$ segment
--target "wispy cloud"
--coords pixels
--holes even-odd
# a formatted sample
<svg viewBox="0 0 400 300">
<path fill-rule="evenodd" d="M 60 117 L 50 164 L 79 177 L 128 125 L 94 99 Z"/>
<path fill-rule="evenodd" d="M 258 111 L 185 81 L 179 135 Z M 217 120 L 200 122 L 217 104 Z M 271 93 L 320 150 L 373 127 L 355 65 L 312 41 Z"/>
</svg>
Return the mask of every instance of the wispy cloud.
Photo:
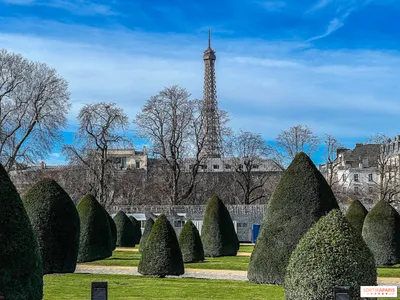
<svg viewBox="0 0 400 300">
<path fill-rule="evenodd" d="M 350 15 L 354 8 L 347 9 L 344 13 L 339 16 L 336 17 L 330 21 L 326 30 L 323 34 L 313 37 L 305 41 L 308 42 L 314 41 L 320 39 L 321 39 L 330 35 L 336 31 L 344 26 L 346 20 Z"/>
<path fill-rule="evenodd" d="M 329 21 L 328 26 L 322 34 L 310 38 L 305 42 L 310 42 L 324 38 L 332 34 L 344 26 L 346 21 L 351 14 L 355 11 L 364 6 L 370 3 L 373 0 L 320 0 L 307 11 L 306 10 L 306 14 L 314 14 L 318 12 L 323 9 L 326 9 L 332 5 L 330 4 L 334 4 L 335 13 L 335 17 Z"/>
<path fill-rule="evenodd" d="M 318 134 L 331 133 L 340 138 L 350 138 L 361 140 L 370 133 L 378 131 L 393 135 L 398 117 L 400 92 L 398 88 L 398 75 L 400 71 L 400 53 L 396 51 L 391 52 L 358 50 L 321 50 L 309 48 L 302 44 L 268 40 L 240 39 L 221 40 L 217 35 L 212 41 L 217 53 L 216 67 L 218 99 L 221 108 L 227 110 L 232 118 L 232 127 L 262 133 L 266 139 L 272 139 L 283 129 L 296 124 L 307 124 Z M 76 129 L 76 117 L 80 108 L 87 103 L 102 101 L 113 101 L 123 108 L 132 120 L 147 99 L 168 85 L 178 84 L 188 89 L 194 98 L 201 98 L 203 85 L 203 67 L 202 55 L 206 45 L 206 33 L 203 39 L 190 35 L 174 35 L 126 30 L 113 31 L 80 26 L 71 26 L 54 22 L 42 24 L 37 36 L 12 33 L 0 33 L 0 45 L 12 51 L 21 53 L 30 60 L 42 61 L 57 69 L 60 75 L 68 80 L 71 93 L 72 108 L 69 118 L 69 131 Z M 23 27 L 37 28 L 33 22 Z M 43 28 L 54 30 L 46 33 Z M 112 44 L 105 42 L 112 40 Z"/>
<path fill-rule="evenodd" d="M 47 1 L 29 0 L 2 0 L 2 2 L 9 4 L 18 5 L 41 6 L 45 6 L 57 8 L 66 10 L 71 12 L 77 15 L 116 15 L 119 14 L 110 8 L 112 7 L 103 4 L 93 3 L 93 1 L 81 0 L 51 0 Z"/>
<path fill-rule="evenodd" d="M 305 12 L 307 13 L 313 13 L 328 6 L 329 5 L 335 2 L 335 0 L 320 0 L 314 4 L 310 9 Z"/>
</svg>

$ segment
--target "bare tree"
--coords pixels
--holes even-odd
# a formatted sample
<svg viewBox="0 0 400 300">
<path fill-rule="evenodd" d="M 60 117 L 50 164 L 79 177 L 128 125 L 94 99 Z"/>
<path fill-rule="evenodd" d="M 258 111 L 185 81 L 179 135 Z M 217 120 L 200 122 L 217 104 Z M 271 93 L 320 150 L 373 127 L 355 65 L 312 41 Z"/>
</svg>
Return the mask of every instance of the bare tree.
<svg viewBox="0 0 400 300">
<path fill-rule="evenodd" d="M 400 188 L 399 167 L 394 164 L 390 156 L 382 149 L 379 154 L 377 161 L 377 167 L 378 181 L 375 183 L 377 187 L 379 195 L 379 200 L 384 200 L 390 203 L 396 201 L 396 196 L 400 194 Z M 378 144 L 382 145 L 391 141 L 391 139 L 385 134 L 378 133 L 369 137 L 366 142 L 369 143 Z"/>
<path fill-rule="evenodd" d="M 18 165 L 36 163 L 39 159 L 43 159 L 50 154 L 53 145 L 61 141 L 61 131 L 66 125 L 67 120 L 66 116 L 70 107 L 69 99 L 68 84 L 63 78 L 59 77 L 54 69 L 49 68 L 46 64 L 29 62 L 20 55 L 10 53 L 5 50 L 0 50 L 0 156 L 0 160 L 8 172 Z"/>
<path fill-rule="evenodd" d="M 107 151 L 112 148 L 131 146 L 130 142 L 125 133 L 129 126 L 128 118 L 122 109 L 117 107 L 115 103 L 97 103 L 93 104 L 85 105 L 80 111 L 78 118 L 80 125 L 78 131 L 75 135 L 73 145 L 67 145 L 63 147 L 63 151 L 71 165 L 78 165 L 87 168 L 88 172 L 88 191 L 94 194 L 103 205 L 110 205 L 110 183 L 113 178 L 113 173 L 112 160 Z"/>
<path fill-rule="evenodd" d="M 336 157 L 338 149 L 343 148 L 343 145 L 334 137 L 332 135 L 326 134 L 324 140 L 323 139 L 324 149 L 324 159 L 327 165 L 327 178 L 326 178 L 328 183 L 331 188 L 340 182 L 340 178 L 338 178 L 337 173 L 337 169 L 340 164 L 340 162 Z"/>
<path fill-rule="evenodd" d="M 151 151 L 154 157 L 160 158 L 167 167 L 168 179 L 166 183 L 169 187 L 170 192 L 169 197 L 170 203 L 174 205 L 178 204 L 189 197 L 193 190 L 199 169 L 200 165 L 204 160 L 203 150 L 207 133 L 205 129 L 205 116 L 202 109 L 203 102 L 198 100 L 190 100 L 190 95 L 187 90 L 176 85 L 164 89 L 155 96 L 152 97 L 146 102 L 141 111 L 136 117 L 134 121 L 137 127 L 137 132 L 139 136 L 149 141 L 151 145 Z M 218 112 L 220 126 L 223 129 L 227 121 L 225 113 L 221 111 Z M 187 165 L 189 165 L 189 171 L 185 173 L 183 181 L 183 173 Z"/>
<path fill-rule="evenodd" d="M 298 152 L 306 152 L 309 156 L 313 155 L 320 145 L 320 141 L 317 136 L 314 135 L 311 129 L 306 126 L 300 125 L 291 127 L 287 130 L 282 131 L 275 140 L 278 147 L 282 149 L 286 159 L 288 161 L 292 160 Z"/>
<path fill-rule="evenodd" d="M 260 134 L 257 134 L 240 130 L 232 139 L 230 147 L 230 154 L 235 172 L 235 181 L 240 187 L 243 194 L 243 204 L 250 204 L 263 199 L 267 197 L 265 186 L 266 182 L 273 173 L 271 172 L 283 171 L 283 166 L 278 162 L 272 159 L 275 150 L 262 138 Z"/>
</svg>

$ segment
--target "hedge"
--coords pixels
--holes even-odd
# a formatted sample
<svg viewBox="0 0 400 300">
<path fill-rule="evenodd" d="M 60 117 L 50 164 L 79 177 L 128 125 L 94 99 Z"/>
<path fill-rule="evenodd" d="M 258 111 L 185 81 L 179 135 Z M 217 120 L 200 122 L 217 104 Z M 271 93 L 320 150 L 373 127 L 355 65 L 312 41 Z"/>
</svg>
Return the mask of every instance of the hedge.
<svg viewBox="0 0 400 300">
<path fill-rule="evenodd" d="M 112 238 L 110 224 L 107 215 L 101 205 L 93 195 L 88 194 L 81 199 L 81 200 L 78 204 L 77 208 L 79 215 L 81 224 L 80 245 L 79 247 L 78 262 L 86 262 L 98 260 L 110 257 L 112 254 Z"/>
<path fill-rule="evenodd" d="M 146 222 L 143 234 L 140 241 L 139 247 L 139 251 L 142 252 L 143 249 L 151 232 L 152 228 L 154 224 L 154 220 L 151 218 L 149 218 Z"/>
<path fill-rule="evenodd" d="M 184 274 L 184 265 L 182 255 L 176 235 L 175 231 L 164 214 L 161 214 L 157 219 L 154 225 L 146 243 L 143 249 L 138 268 L 138 273 L 145 275 L 161 277 L 165 277 L 167 275 L 175 275 L 175 276 Z"/>
<path fill-rule="evenodd" d="M 248 271 L 248 279 L 252 282 L 262 284 L 275 284 L 282 285 L 286 269 L 290 256 L 300 239 L 314 223 L 318 221 L 320 217 L 325 215 L 335 208 L 339 208 L 338 204 L 331 189 L 322 175 L 315 166 L 309 157 L 304 153 L 298 153 L 283 174 L 271 198 L 266 206 L 260 232 L 250 259 Z"/>
<path fill-rule="evenodd" d="M 370 210 L 365 219 L 362 234 L 363 238 L 374 255 L 377 265 L 392 265 L 400 263 L 400 217 L 397 211 L 389 204 L 385 201 L 381 200 Z"/>
<path fill-rule="evenodd" d="M 363 225 L 366 215 L 369 213 L 359 200 L 354 200 L 350 205 L 346 213 L 346 217 L 349 222 L 357 231 L 361 236 L 362 232 Z"/>
<path fill-rule="evenodd" d="M 114 218 L 114 221 L 116 225 L 117 229 L 117 241 L 116 243 L 118 247 L 135 247 L 135 243 L 136 239 L 134 235 L 134 227 L 131 220 L 129 218 L 124 212 L 120 211 L 119 211 Z"/>
<path fill-rule="evenodd" d="M 220 198 L 213 196 L 207 203 L 204 215 L 201 236 L 205 256 L 209 257 L 230 256 L 236 256 L 240 245 L 229 211 L 227 209 Z"/>
<path fill-rule="evenodd" d="M 43 298 L 43 277 L 41 256 L 39 246 L 20 196 L 4 168 L 0 163 L 0 266 L 0 293 L 5 299 L 22 300 L 38 300 Z"/>
<path fill-rule="evenodd" d="M 134 227 L 135 244 L 139 244 L 142 235 L 141 228 L 141 222 L 137 220 L 132 216 L 129 217 Z"/>
<path fill-rule="evenodd" d="M 196 227 L 191 220 L 188 220 L 183 227 L 179 237 L 179 243 L 183 257 L 184 263 L 192 263 L 197 262 L 204 261 L 204 252 L 203 245 L 201 240 L 200 235 Z"/>
<path fill-rule="evenodd" d="M 327 216 L 321 218 L 317 223 L 313 225 L 301 239 L 292 254 L 288 266 L 285 278 L 285 300 L 297 300 L 301 299 L 314 300 L 326 299 L 327 300 L 333 300 L 333 287 L 346 286 L 350 287 L 350 299 L 360 299 L 360 286 L 372 286 L 376 285 L 377 273 L 373 255 L 359 233 L 349 223 L 339 210 L 335 209 L 330 212 Z"/>
<path fill-rule="evenodd" d="M 43 269 L 43 274 L 58 273 L 74 273 L 76 266 L 79 248 L 80 226 L 80 221 L 78 212 L 71 198 L 57 182 L 51 179 L 43 179 L 30 188 L 22 197 L 23 202 L 33 228 L 33 230 L 38 240 L 41 253 Z"/>
</svg>

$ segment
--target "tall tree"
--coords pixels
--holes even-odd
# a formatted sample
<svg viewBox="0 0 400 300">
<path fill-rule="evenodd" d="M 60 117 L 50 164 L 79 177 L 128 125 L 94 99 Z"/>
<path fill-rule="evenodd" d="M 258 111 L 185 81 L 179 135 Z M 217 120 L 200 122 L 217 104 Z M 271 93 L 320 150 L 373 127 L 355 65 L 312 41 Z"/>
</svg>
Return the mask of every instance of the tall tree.
<svg viewBox="0 0 400 300">
<path fill-rule="evenodd" d="M 317 136 L 314 135 L 311 129 L 306 126 L 300 125 L 290 127 L 290 128 L 281 132 L 275 140 L 278 147 L 282 149 L 285 156 L 286 160 L 290 161 L 293 160 L 297 153 L 303 152 L 308 154 L 309 157 L 314 154 L 320 145 L 320 141 Z"/>
<path fill-rule="evenodd" d="M 340 181 L 337 175 L 337 167 L 339 166 L 340 162 L 336 157 L 338 149 L 343 148 L 343 145 L 334 137 L 332 135 L 326 134 L 324 140 L 323 139 L 324 149 L 324 159 L 327 165 L 327 178 L 326 178 L 328 183 L 331 188 L 335 185 Z"/>
<path fill-rule="evenodd" d="M 399 167 L 394 164 L 393 163 L 390 156 L 381 148 L 377 161 L 377 167 L 378 181 L 374 183 L 376 184 L 379 195 L 379 200 L 383 200 L 391 203 L 395 201 L 396 196 L 400 194 L 400 183 L 398 171 Z M 385 134 L 377 133 L 367 138 L 366 142 L 368 143 L 384 145 L 392 140 Z"/>
<path fill-rule="evenodd" d="M 280 163 L 273 159 L 274 149 L 269 145 L 265 141 L 260 134 L 257 134 L 240 130 L 237 134 L 234 135 L 231 141 L 229 154 L 235 171 L 235 181 L 240 187 L 243 193 L 243 204 L 250 204 L 266 198 L 267 194 L 265 188 L 265 184 L 272 174 L 273 171 L 283 171 L 284 169 Z"/>
<path fill-rule="evenodd" d="M 79 123 L 79 127 L 74 137 L 74 144 L 63 146 L 63 151 L 72 165 L 79 165 L 87 168 L 89 173 L 88 192 L 94 195 L 102 205 L 108 204 L 110 189 L 110 183 L 113 177 L 112 161 L 108 152 L 109 148 L 124 147 L 131 144 L 125 133 L 129 126 L 128 118 L 122 109 L 117 107 L 115 103 L 103 103 L 98 103 L 85 105 L 80 111 L 78 117 Z"/>
<path fill-rule="evenodd" d="M 168 176 L 168 180 L 163 179 L 169 187 L 170 194 L 169 197 L 170 203 L 174 205 L 179 203 L 190 196 L 194 188 L 200 165 L 204 162 L 205 158 L 202 154 L 207 133 L 204 128 L 204 122 L 205 116 L 203 112 L 203 102 L 199 100 L 191 100 L 190 95 L 186 89 L 176 85 L 164 89 L 154 96 L 147 100 L 141 111 L 136 117 L 134 121 L 137 127 L 137 132 L 139 136 L 148 140 L 151 144 L 151 152 L 154 157 L 161 158 L 164 164 Z M 227 118 L 226 113 L 222 111 L 217 112 L 222 133 L 226 133 L 226 126 Z M 183 176 L 182 171 L 189 164 L 189 172 Z"/>
<path fill-rule="evenodd" d="M 20 55 L 0 49 L 0 156 L 0 160 L 8 172 L 19 165 L 36 163 L 39 159 L 43 159 L 50 154 L 53 145 L 61 141 L 61 131 L 66 125 L 68 112 L 70 107 L 68 87 L 66 80 L 59 76 L 55 70 L 42 63 L 28 61 Z"/>
</svg>

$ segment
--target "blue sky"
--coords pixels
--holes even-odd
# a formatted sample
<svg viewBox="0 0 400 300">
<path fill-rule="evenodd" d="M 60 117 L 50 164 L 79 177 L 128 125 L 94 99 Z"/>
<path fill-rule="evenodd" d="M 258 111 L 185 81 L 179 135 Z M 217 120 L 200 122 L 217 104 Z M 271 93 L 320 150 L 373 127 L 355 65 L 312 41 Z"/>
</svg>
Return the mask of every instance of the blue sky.
<svg viewBox="0 0 400 300">
<path fill-rule="evenodd" d="M 69 81 L 72 105 L 65 134 L 67 143 L 76 127 L 76 115 L 84 104 L 100 101 L 112 101 L 118 103 L 132 119 L 147 99 L 167 86 L 178 84 L 188 89 L 194 98 L 202 98 L 203 68 L 202 54 L 207 45 L 207 29 L 212 29 L 212 46 L 217 52 L 216 68 L 219 106 L 230 113 L 232 128 L 260 133 L 269 141 L 274 139 L 282 129 L 299 124 L 308 125 L 317 135 L 332 134 L 346 146 L 352 148 L 356 142 L 363 142 L 367 136 L 379 132 L 392 136 L 400 134 L 397 125 L 400 108 L 400 51 L 400 0 L 290 0 L 262 1 L 240 0 L 165 1 L 157 0 L 116 1 L 52 0 L 46 1 L 24 0 L 0 0 L 0 47 L 22 54 L 29 59 L 44 62 L 58 70 L 59 74 Z M 54 154 L 48 159 L 48 164 L 63 162 L 58 149 L 54 149 Z M 321 152 L 313 157 L 316 163 L 322 162 Z"/>
</svg>

